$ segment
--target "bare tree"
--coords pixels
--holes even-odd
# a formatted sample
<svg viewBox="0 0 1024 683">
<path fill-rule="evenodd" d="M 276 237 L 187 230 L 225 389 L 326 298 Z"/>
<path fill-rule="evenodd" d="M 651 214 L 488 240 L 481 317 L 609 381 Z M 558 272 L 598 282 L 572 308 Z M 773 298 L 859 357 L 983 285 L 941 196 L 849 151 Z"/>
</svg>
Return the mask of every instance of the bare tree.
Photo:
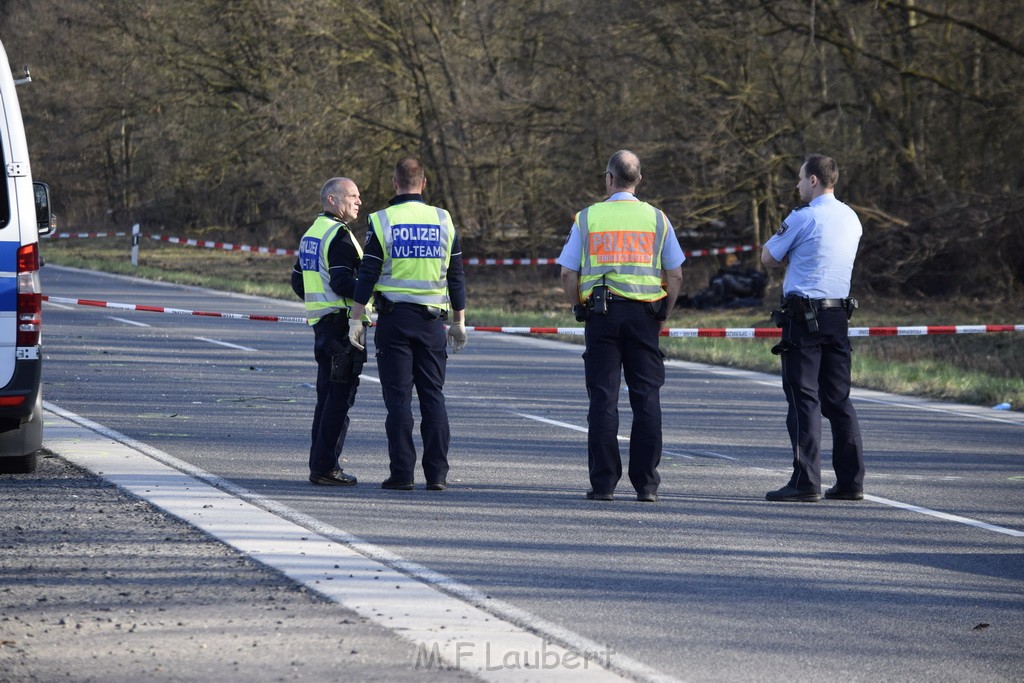
<svg viewBox="0 0 1024 683">
<path fill-rule="evenodd" d="M 587 3 L 580 0 L 184 0 L 98 0 L 88 3 L 8 0 L 0 26 L 13 59 L 32 62 L 37 83 L 24 92 L 27 125 L 33 130 L 35 170 L 55 183 L 61 214 L 80 224 L 139 220 L 173 229 L 292 243 L 315 208 L 315 187 L 340 172 L 358 179 L 368 208 L 384 205 L 393 162 L 404 153 L 421 156 L 430 170 L 429 198 L 453 211 L 471 251 L 501 255 L 549 255 L 557 249 L 576 210 L 601 196 L 600 166 L 614 150 L 630 146 L 645 160 L 644 197 L 666 208 L 689 247 L 765 240 L 796 201 L 792 191 L 802 156 L 819 151 L 836 155 L 843 170 L 839 194 L 859 211 L 868 228 L 858 274 L 862 286 L 881 290 L 944 292 L 950 287 L 931 275 L 951 262 L 969 276 L 955 279 L 957 287 L 1013 294 L 1024 280 L 1022 198 L 1024 128 L 1012 124 L 1024 115 L 1024 48 L 1015 29 L 1024 19 L 1024 5 L 990 0 L 714 0 Z"/>
</svg>

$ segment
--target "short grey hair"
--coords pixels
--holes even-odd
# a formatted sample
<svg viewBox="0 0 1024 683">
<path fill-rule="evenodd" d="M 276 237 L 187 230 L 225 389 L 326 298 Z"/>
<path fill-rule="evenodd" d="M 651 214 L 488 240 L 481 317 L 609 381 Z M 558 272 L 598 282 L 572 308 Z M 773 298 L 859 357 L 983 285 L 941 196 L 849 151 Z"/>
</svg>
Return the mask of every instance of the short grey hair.
<svg viewBox="0 0 1024 683">
<path fill-rule="evenodd" d="M 340 187 L 346 182 L 353 182 L 349 178 L 341 177 L 337 177 L 327 180 L 323 185 L 320 192 L 320 203 L 325 209 L 328 208 L 328 197 L 332 194 L 340 194 Z"/>
</svg>

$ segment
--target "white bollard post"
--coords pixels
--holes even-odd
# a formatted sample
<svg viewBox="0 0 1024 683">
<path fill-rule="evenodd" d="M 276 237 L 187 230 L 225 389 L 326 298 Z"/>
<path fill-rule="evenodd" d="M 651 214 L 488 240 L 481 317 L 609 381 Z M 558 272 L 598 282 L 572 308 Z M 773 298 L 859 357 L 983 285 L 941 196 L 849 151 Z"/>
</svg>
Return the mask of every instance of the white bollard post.
<svg viewBox="0 0 1024 683">
<path fill-rule="evenodd" d="M 140 234 L 140 225 L 137 223 L 132 226 L 132 240 L 131 263 L 133 267 L 138 267 L 138 258 Z"/>
</svg>

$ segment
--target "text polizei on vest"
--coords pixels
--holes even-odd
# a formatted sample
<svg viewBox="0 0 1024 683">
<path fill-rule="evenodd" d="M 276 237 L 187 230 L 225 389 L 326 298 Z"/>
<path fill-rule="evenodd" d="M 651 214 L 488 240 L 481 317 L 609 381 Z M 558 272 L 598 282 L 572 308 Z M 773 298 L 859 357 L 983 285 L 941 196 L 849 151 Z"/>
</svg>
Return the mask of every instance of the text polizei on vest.
<svg viewBox="0 0 1024 683">
<path fill-rule="evenodd" d="M 399 225 L 391 228 L 392 242 L 391 254 L 392 258 L 443 258 L 443 249 L 440 243 L 441 235 L 441 230 L 439 226 L 423 225 Z"/>
<path fill-rule="evenodd" d="M 299 254 L 300 262 L 300 267 L 304 270 L 318 270 L 319 255 L 321 246 L 321 240 L 316 238 L 304 237 L 300 242 Z"/>
</svg>

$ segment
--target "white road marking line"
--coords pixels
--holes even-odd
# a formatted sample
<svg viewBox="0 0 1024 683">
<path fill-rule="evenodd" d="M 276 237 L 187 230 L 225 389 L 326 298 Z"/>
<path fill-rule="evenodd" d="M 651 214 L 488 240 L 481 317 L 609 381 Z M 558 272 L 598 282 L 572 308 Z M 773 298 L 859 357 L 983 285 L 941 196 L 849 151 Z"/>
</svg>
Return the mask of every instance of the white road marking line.
<svg viewBox="0 0 1024 683">
<path fill-rule="evenodd" d="M 926 515 L 945 520 L 963 524 L 1016 537 L 1024 537 L 1024 531 L 1017 530 L 1005 527 L 994 525 L 965 517 L 942 512 L 881 497 L 865 494 L 864 498 L 874 502 Z"/>
<path fill-rule="evenodd" d="M 867 389 L 853 388 L 850 395 L 855 400 L 907 409 L 950 414 L 966 418 L 972 418 L 1024 427 L 1024 414 L 1011 412 L 993 415 L 991 409 L 965 404 L 947 403 L 911 396 L 905 396 Z M 707 373 L 781 389 L 781 377 L 762 372 L 717 366 L 680 360 L 667 360 L 666 365 L 693 372 Z"/>
<path fill-rule="evenodd" d="M 416 666 L 450 667 L 494 681 L 523 680 L 621 680 L 623 675 L 645 681 L 671 681 L 675 679 L 596 642 L 483 593 L 268 498 L 259 495 L 150 446 L 46 402 L 46 446 L 64 458 L 91 471 L 340 604 L 417 645 Z"/>
<path fill-rule="evenodd" d="M 515 411 L 508 411 L 511 413 L 518 416 L 548 424 L 565 428 L 584 433 L 588 432 L 587 428 L 534 415 Z M 697 456 L 679 452 L 663 449 L 663 454 L 690 459 L 696 459 Z M 690 451 L 700 456 L 725 458 L 731 460 L 736 460 L 736 458 L 709 452 L 697 451 Z M 628 441 L 628 437 L 617 435 L 618 441 Z"/>
<path fill-rule="evenodd" d="M 119 322 L 135 326 L 144 327 L 151 327 L 151 325 L 144 323 L 127 319 L 122 318 L 113 316 L 106 316 L 110 319 Z"/>
<path fill-rule="evenodd" d="M 1024 532 L 983 522 L 966 517 L 945 513 L 914 505 L 866 494 L 865 499 L 882 504 L 914 512 L 987 530 L 1018 537 L 1024 537 Z M 586 428 L 533 415 L 514 411 L 508 411 L 514 414 L 525 418 L 586 433 Z M 737 458 L 705 452 L 691 451 L 694 452 L 735 460 Z M 666 454 L 694 459 L 693 456 L 672 452 L 665 450 Z M 624 437 L 619 436 L 619 440 L 628 440 Z M 764 468 L 753 468 L 760 470 Z"/>
<path fill-rule="evenodd" d="M 871 479 L 903 479 L 913 481 L 958 481 L 965 478 L 958 475 L 936 475 L 914 474 L 899 472 L 877 472 L 872 470 L 870 474 Z M 783 471 L 789 472 L 788 469 Z"/>
<path fill-rule="evenodd" d="M 206 342 L 213 344 L 244 351 L 255 352 L 258 350 L 247 347 L 226 342 L 202 337 L 194 337 L 194 339 Z"/>
<path fill-rule="evenodd" d="M 724 459 L 732 461 L 739 462 L 741 459 L 731 456 L 727 455 L 709 451 L 698 451 L 694 450 L 689 452 L 695 453 L 700 456 Z"/>
<path fill-rule="evenodd" d="M 901 400 L 897 397 L 890 398 L 871 398 L 861 395 L 857 391 L 851 392 L 851 398 L 866 402 L 925 411 L 956 415 L 1017 426 L 1024 426 L 1024 420 L 1009 418 L 998 415 L 986 415 L 975 412 L 969 413 L 964 412 L 963 408 L 979 408 L 974 406 L 959 406 L 955 405 L 949 408 L 932 405 L 917 405 Z"/>
<path fill-rule="evenodd" d="M 521 417 L 552 425 L 569 429 L 577 432 L 588 433 L 588 428 L 553 420 L 539 416 L 515 411 L 508 411 L 513 414 Z M 624 439 L 620 435 L 619 440 Z"/>
</svg>

